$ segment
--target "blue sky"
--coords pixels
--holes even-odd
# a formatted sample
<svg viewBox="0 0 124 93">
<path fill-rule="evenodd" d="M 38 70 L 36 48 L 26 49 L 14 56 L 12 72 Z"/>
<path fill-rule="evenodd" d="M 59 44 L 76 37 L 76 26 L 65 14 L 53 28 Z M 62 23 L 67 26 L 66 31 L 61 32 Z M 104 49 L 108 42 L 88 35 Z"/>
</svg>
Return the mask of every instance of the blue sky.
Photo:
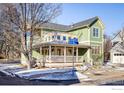
<svg viewBox="0 0 124 93">
<path fill-rule="evenodd" d="M 96 16 L 99 16 L 105 25 L 105 33 L 111 36 L 112 36 L 114 32 L 115 33 L 120 30 L 123 25 L 124 27 L 124 4 L 83 4 L 79 3 L 81 4 L 76 3 L 74 4 L 69 3 L 67 4 L 63 4 L 62 7 L 62 14 L 56 18 L 55 22 L 62 24 L 69 25 L 67 24 L 71 24 L 82 21 L 83 20 Z"/>
</svg>

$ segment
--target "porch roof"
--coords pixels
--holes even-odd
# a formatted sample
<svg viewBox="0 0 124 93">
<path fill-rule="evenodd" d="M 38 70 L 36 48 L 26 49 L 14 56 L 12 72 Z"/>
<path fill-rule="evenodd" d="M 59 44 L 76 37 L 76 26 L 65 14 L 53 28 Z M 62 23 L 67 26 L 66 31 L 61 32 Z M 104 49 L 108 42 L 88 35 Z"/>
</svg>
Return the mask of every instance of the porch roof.
<svg viewBox="0 0 124 93">
<path fill-rule="evenodd" d="M 42 47 L 46 47 L 51 45 L 52 46 L 57 46 L 64 47 L 64 46 L 68 47 L 72 47 L 85 48 L 91 48 L 91 46 L 83 44 L 79 44 L 75 45 L 71 44 L 62 44 L 50 43 L 39 43 L 41 44 L 34 45 L 33 48 L 38 48 L 42 46 Z"/>
</svg>

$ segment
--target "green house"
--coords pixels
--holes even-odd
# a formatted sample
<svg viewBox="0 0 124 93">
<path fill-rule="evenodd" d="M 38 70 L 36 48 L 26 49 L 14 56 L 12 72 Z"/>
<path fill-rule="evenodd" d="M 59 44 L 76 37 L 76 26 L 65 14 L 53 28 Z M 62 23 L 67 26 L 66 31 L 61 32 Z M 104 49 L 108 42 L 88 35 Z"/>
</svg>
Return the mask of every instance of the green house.
<svg viewBox="0 0 124 93">
<path fill-rule="evenodd" d="M 53 23 L 46 23 L 42 25 L 41 29 L 36 32 L 33 38 L 33 57 L 34 57 L 38 60 L 44 63 L 45 62 L 65 62 L 63 63 L 74 62 L 81 63 L 87 62 L 93 65 L 96 64 L 102 64 L 103 60 L 103 52 L 104 54 L 103 45 L 104 40 L 103 38 L 104 30 L 104 26 L 102 22 L 99 17 L 94 17 L 83 21 L 76 23 L 72 25 L 64 25 Z M 71 39 L 75 39 L 79 42 L 75 43 L 69 43 Z M 23 54 L 22 56 L 22 64 L 25 64 L 24 59 L 25 61 Z"/>
</svg>

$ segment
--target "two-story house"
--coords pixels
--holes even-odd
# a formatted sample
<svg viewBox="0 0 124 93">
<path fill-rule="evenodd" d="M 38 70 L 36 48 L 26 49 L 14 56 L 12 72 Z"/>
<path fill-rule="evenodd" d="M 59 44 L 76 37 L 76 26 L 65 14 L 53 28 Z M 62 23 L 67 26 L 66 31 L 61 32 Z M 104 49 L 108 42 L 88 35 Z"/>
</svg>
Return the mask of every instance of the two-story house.
<svg viewBox="0 0 124 93">
<path fill-rule="evenodd" d="M 74 24 L 72 25 L 64 25 L 53 23 L 46 23 L 42 25 L 41 30 L 39 30 L 39 32 L 34 35 L 33 46 L 34 48 L 33 53 L 33 57 L 38 58 L 45 62 L 65 62 L 63 63 L 71 62 L 75 62 L 79 63 L 88 62 L 92 64 L 99 63 L 97 64 L 101 64 L 103 61 L 103 40 L 104 42 L 103 35 L 104 31 L 104 26 L 101 20 L 98 17 L 94 17 Z M 25 64 L 23 55 L 22 58 L 22 63 Z M 40 56 L 41 54 L 41 58 Z"/>
</svg>

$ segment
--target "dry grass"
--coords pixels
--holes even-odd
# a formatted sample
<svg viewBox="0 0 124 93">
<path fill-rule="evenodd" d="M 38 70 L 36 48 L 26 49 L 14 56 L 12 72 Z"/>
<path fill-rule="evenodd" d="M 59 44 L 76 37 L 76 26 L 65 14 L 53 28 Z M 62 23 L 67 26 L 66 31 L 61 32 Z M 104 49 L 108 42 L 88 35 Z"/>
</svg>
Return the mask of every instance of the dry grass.
<svg viewBox="0 0 124 93">
<path fill-rule="evenodd" d="M 94 68 L 92 68 L 82 74 L 84 74 L 88 76 L 88 77 L 94 80 L 97 80 L 94 82 L 90 82 L 88 83 L 92 85 L 93 83 L 97 85 L 102 84 L 100 83 L 107 82 L 113 80 L 124 80 L 124 71 L 115 70 L 114 68 L 110 69 L 96 68 L 92 67 Z"/>
</svg>

